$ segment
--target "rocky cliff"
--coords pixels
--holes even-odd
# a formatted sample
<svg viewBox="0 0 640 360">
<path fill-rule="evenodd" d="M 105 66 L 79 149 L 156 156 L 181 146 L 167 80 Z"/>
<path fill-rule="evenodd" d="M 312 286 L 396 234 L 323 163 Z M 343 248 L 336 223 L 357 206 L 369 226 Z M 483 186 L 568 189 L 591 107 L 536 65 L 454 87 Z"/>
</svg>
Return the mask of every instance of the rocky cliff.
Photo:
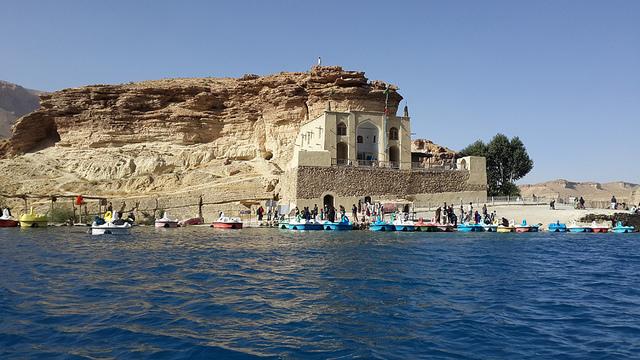
<svg viewBox="0 0 640 360">
<path fill-rule="evenodd" d="M 363 72 L 346 71 L 339 67 L 314 67 L 309 72 L 283 73 L 268 76 L 246 75 L 238 79 L 224 78 L 170 79 L 115 85 L 96 85 L 63 90 L 41 96 L 41 109 L 17 120 L 12 137 L 0 144 L 0 184 L 3 193 L 78 193 L 126 198 L 136 197 L 145 201 L 157 197 L 172 199 L 171 203 L 187 202 L 200 195 L 205 195 L 205 202 L 225 203 L 269 198 L 277 194 L 282 170 L 291 158 L 293 146 L 300 125 L 320 114 L 330 100 L 333 109 L 383 111 L 385 82 L 367 80 Z M 390 110 L 394 113 L 402 98 L 391 85 Z"/>
<path fill-rule="evenodd" d="M 39 108 L 39 98 L 38 96 L 41 92 L 24 88 L 18 85 L 0 80 L 0 138 L 6 138 L 11 136 L 11 127 L 18 118 Z"/>
</svg>

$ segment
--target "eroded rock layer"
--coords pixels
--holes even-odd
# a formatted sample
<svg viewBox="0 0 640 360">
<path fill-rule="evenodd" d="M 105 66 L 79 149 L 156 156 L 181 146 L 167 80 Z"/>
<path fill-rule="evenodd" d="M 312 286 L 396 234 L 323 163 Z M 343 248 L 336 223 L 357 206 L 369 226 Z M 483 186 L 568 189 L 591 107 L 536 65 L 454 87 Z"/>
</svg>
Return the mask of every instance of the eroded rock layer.
<svg viewBox="0 0 640 360">
<path fill-rule="evenodd" d="M 117 85 L 95 85 L 63 90 L 41 96 L 41 109 L 17 120 L 11 138 L 0 144 L 0 185 L 4 193 L 54 194 L 79 193 L 127 198 L 131 196 L 177 198 L 204 196 L 211 202 L 238 201 L 255 198 L 267 198 L 278 193 L 279 178 L 291 158 L 295 139 L 300 125 L 320 114 L 331 100 L 333 110 L 361 110 L 384 111 L 386 82 L 368 81 L 363 72 L 346 71 L 339 67 L 314 67 L 309 72 L 283 73 L 268 76 L 246 75 L 240 79 L 223 78 L 167 79 Z M 390 110 L 394 113 L 402 98 L 391 85 Z"/>
</svg>

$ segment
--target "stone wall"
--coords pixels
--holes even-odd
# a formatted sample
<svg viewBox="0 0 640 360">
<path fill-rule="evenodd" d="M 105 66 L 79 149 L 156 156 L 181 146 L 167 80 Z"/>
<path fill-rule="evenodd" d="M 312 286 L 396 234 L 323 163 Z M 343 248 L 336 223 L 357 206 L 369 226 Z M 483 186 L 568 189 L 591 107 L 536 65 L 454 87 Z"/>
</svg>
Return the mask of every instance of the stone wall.
<svg viewBox="0 0 640 360">
<path fill-rule="evenodd" d="M 314 167 L 304 166 L 297 169 L 297 198 L 302 199 L 321 198 L 323 194 L 330 192 L 340 197 L 388 196 L 394 195 L 400 198 L 421 194 L 469 192 L 486 192 L 486 185 L 474 184 L 469 184 L 470 172 L 463 170 L 431 172 L 419 171 L 401 171 L 393 169 L 346 167 Z"/>
</svg>

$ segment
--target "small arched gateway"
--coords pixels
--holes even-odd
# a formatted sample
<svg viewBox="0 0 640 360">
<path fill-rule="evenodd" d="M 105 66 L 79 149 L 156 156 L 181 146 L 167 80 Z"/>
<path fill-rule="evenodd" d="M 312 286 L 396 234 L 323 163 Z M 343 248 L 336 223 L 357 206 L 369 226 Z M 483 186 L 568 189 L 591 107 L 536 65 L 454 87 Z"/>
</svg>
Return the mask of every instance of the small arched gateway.
<svg viewBox="0 0 640 360">
<path fill-rule="evenodd" d="M 323 205 L 329 208 L 335 207 L 334 206 L 334 199 L 333 195 L 329 194 L 328 194 L 323 197 Z"/>
</svg>

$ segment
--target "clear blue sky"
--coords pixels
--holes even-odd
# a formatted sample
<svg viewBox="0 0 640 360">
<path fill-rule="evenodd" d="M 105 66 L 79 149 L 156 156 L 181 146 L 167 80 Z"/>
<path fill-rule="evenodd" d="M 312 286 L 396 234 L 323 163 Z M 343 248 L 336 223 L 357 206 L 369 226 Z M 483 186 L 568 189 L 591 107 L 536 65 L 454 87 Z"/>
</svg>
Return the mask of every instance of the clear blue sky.
<svg viewBox="0 0 640 360">
<path fill-rule="evenodd" d="M 561 178 L 602 181 L 623 180 L 640 183 L 640 0 L 582 1 L 578 0 L 430 1 L 226 1 L 58 1 L 0 0 L 2 41 L 0 60 L 0 78 L 35 89 L 52 90 L 97 83 L 114 83 L 170 77 L 239 76 L 245 73 L 267 74 L 283 71 L 306 71 L 321 54 L 324 64 L 366 71 L 368 77 L 396 83 L 409 105 L 415 134 L 458 150 L 478 138 L 487 140 L 497 132 L 521 136 L 536 164 L 525 183 Z"/>
</svg>

